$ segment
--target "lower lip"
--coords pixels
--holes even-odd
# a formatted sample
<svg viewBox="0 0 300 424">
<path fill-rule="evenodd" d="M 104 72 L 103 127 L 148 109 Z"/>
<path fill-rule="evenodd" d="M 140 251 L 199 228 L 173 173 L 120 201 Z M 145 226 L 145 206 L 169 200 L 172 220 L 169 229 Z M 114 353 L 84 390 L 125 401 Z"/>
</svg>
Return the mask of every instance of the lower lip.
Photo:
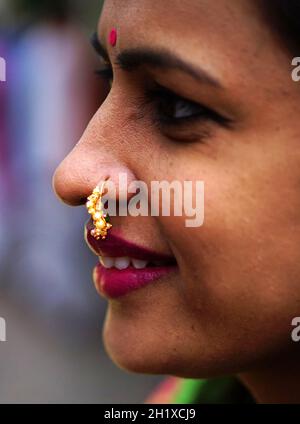
<svg viewBox="0 0 300 424">
<path fill-rule="evenodd" d="M 137 289 L 154 282 L 174 271 L 178 268 L 174 265 L 170 266 L 152 267 L 147 267 L 143 269 L 136 269 L 132 267 L 129 267 L 123 270 L 119 270 L 115 268 L 105 268 L 100 264 L 96 266 L 94 273 L 94 278 L 96 287 L 99 293 L 105 297 L 113 299 L 123 296 Z"/>
</svg>

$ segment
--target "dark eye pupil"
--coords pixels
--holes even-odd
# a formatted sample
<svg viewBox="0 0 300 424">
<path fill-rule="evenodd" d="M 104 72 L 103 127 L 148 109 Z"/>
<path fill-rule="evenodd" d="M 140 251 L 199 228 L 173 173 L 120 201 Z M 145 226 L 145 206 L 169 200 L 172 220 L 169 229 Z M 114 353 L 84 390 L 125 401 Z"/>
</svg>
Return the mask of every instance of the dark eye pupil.
<svg viewBox="0 0 300 424">
<path fill-rule="evenodd" d="M 168 119 L 181 119 L 189 117 L 199 113 L 199 106 L 192 103 L 188 101 L 177 97 L 172 96 L 168 96 L 160 100 L 159 105 L 159 112 Z"/>
<path fill-rule="evenodd" d="M 159 112 L 163 115 L 168 118 L 173 118 L 174 116 L 175 109 L 174 106 L 174 102 L 166 100 L 167 99 L 162 99 L 159 104 Z"/>
</svg>

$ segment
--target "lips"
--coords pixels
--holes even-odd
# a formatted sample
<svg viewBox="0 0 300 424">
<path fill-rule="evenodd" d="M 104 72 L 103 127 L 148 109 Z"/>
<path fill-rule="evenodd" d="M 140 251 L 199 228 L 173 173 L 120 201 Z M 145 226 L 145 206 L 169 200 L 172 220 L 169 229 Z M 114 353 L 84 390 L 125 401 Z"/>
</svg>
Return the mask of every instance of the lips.
<svg viewBox="0 0 300 424">
<path fill-rule="evenodd" d="M 169 255 L 157 253 L 129 242 L 116 235 L 111 232 L 109 236 L 106 240 L 96 240 L 91 234 L 94 225 L 89 221 L 85 228 L 85 238 L 87 243 L 90 248 L 99 258 L 100 262 L 96 267 L 93 274 L 96 287 L 99 293 L 105 297 L 110 298 L 117 298 L 160 279 L 170 273 L 176 271 L 177 267 L 175 258 Z"/>
</svg>

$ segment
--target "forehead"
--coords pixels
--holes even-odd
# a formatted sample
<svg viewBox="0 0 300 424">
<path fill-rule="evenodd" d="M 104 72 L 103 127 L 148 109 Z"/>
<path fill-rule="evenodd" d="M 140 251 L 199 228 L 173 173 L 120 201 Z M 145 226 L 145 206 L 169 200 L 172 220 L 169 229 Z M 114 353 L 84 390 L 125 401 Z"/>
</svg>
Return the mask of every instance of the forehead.
<svg viewBox="0 0 300 424">
<path fill-rule="evenodd" d="M 102 43 L 109 49 L 107 41 L 111 28 L 117 28 L 118 34 L 118 43 L 115 51 L 133 47 L 145 46 L 166 47 L 182 56 L 195 58 L 205 65 L 207 71 L 216 69 L 227 78 L 232 70 L 232 66 L 235 66 L 235 77 L 243 65 L 249 66 L 249 57 L 259 59 L 263 56 L 265 64 L 272 58 L 270 52 L 279 47 L 270 44 L 275 43 L 270 29 L 264 20 L 255 0 L 114 0 L 106 0 L 99 21 L 98 32 Z"/>
<path fill-rule="evenodd" d="M 196 47 L 210 42 L 217 42 L 223 45 L 228 44 L 241 38 L 245 41 L 253 40 L 253 34 L 257 40 L 265 29 L 255 0 L 137 0 L 105 0 L 99 23 L 99 32 L 103 42 L 110 27 L 117 27 L 122 40 L 156 41 L 167 38 L 169 43 L 178 45 L 181 39 Z"/>
</svg>

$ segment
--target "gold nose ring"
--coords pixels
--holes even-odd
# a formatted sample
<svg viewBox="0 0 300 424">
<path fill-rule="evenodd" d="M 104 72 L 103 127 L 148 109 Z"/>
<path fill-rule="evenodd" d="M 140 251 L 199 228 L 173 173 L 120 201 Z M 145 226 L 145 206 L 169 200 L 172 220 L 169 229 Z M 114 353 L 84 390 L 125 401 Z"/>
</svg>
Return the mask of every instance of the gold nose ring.
<svg viewBox="0 0 300 424">
<path fill-rule="evenodd" d="M 106 180 L 102 183 L 101 190 L 97 184 L 91 195 L 87 198 L 86 207 L 88 211 L 92 218 L 94 227 L 91 231 L 91 235 L 97 240 L 103 239 L 102 240 L 106 239 L 108 232 L 108 230 L 112 228 L 112 224 L 109 221 L 109 215 L 105 213 L 104 214 L 102 201 L 103 191 Z"/>
</svg>

